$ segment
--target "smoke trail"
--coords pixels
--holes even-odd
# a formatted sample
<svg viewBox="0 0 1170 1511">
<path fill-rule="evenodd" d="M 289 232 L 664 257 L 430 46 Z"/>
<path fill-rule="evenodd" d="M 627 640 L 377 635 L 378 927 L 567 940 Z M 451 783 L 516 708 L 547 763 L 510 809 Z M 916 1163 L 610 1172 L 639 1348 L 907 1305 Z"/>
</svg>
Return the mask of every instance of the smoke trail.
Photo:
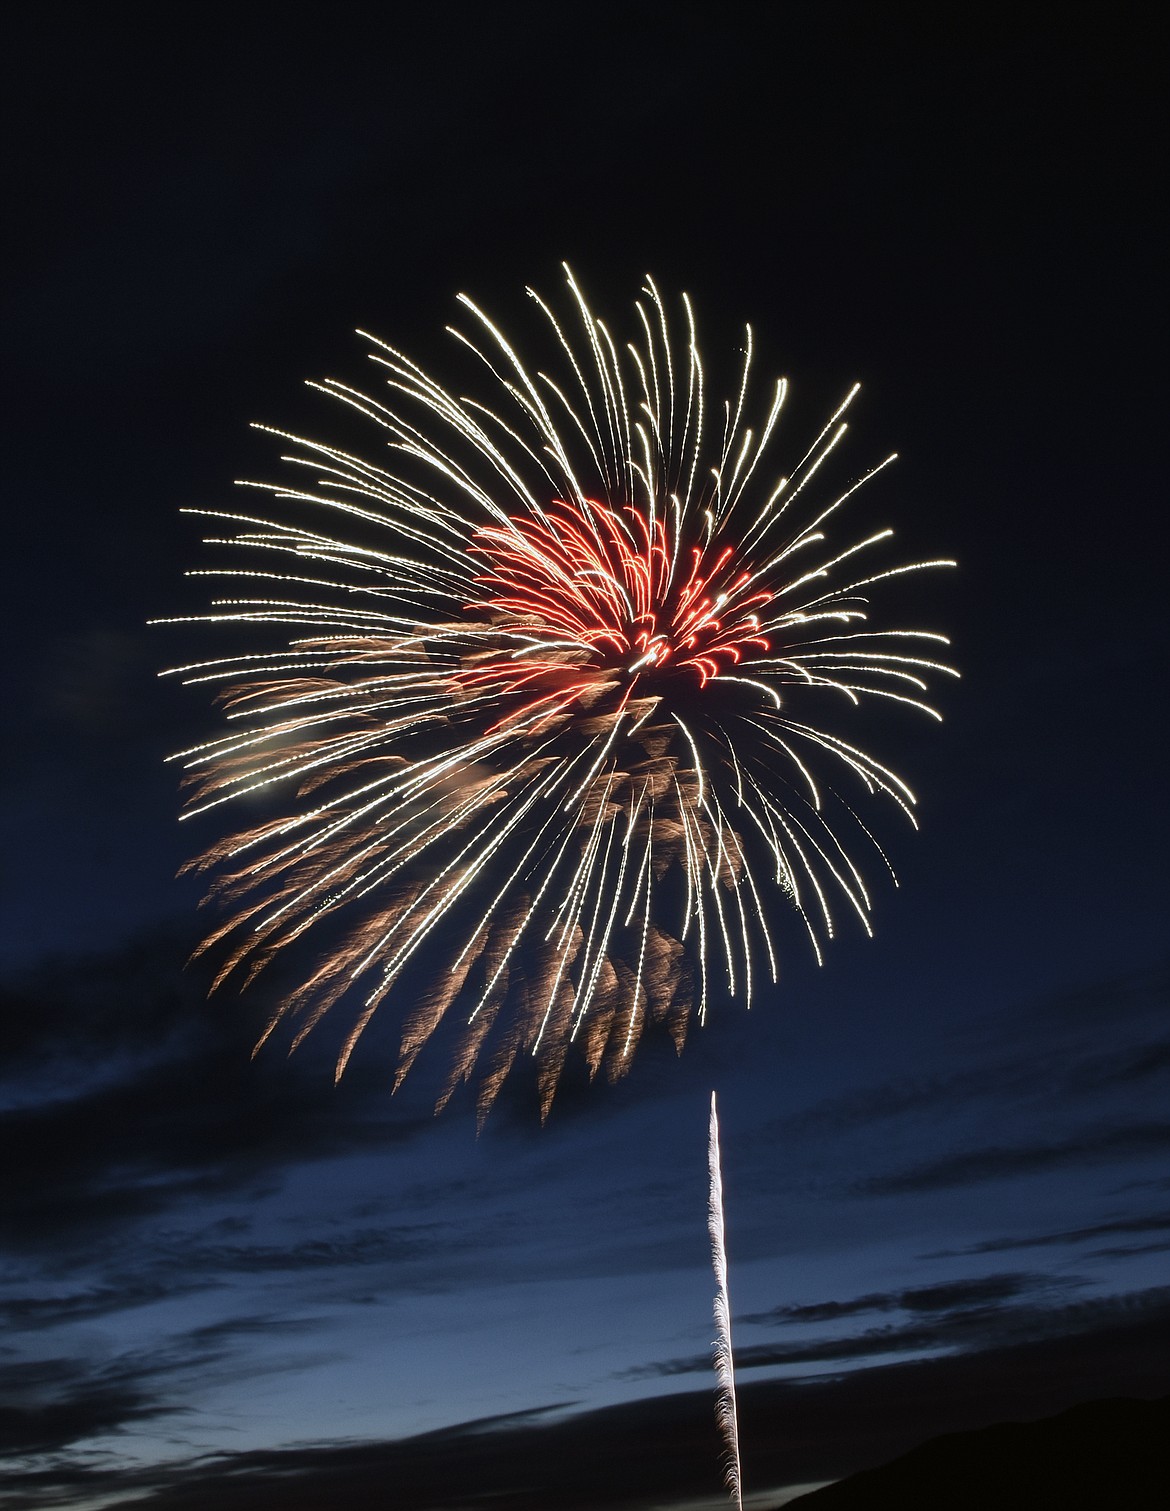
<svg viewBox="0 0 1170 1511">
<path fill-rule="evenodd" d="M 728 1291 L 718 1124 L 715 1092 L 712 1092 L 709 1137 L 709 1165 L 710 1177 L 708 1221 L 716 1286 L 714 1305 L 716 1336 L 713 1343 L 713 1357 L 717 1383 L 716 1400 L 716 1420 L 726 1444 L 724 1478 L 737 1511 L 743 1511 L 741 1475 Z"/>
</svg>

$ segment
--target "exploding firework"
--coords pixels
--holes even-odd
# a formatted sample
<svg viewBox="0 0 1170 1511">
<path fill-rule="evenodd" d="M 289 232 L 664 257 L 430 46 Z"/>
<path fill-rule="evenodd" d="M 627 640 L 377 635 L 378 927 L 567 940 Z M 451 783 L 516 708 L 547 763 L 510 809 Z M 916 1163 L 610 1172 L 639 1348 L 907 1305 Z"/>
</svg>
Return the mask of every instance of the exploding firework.
<svg viewBox="0 0 1170 1511">
<path fill-rule="evenodd" d="M 818 472 L 844 436 L 851 391 L 789 476 L 764 467 L 787 391 L 779 380 L 752 422 L 750 327 L 732 400 L 710 405 L 689 300 L 681 340 L 651 279 L 636 305 L 636 339 L 621 348 L 567 273 L 570 316 L 563 321 L 540 297 L 550 370 L 531 370 L 488 316 L 460 295 L 478 334 L 453 333 L 486 368 L 481 396 L 459 397 L 394 348 L 368 337 L 386 388 L 377 398 L 332 380 L 318 386 L 371 421 L 389 453 L 378 462 L 276 430 L 305 483 L 253 484 L 273 497 L 263 512 L 190 510 L 227 523 L 233 562 L 198 572 L 237 584 L 197 619 L 248 633 L 244 649 L 175 669 L 187 681 L 217 684 L 231 730 L 181 754 L 191 791 L 185 818 L 231 804 L 250 821 L 199 856 L 223 916 L 207 941 L 224 952 L 216 982 L 237 971 L 245 980 L 310 931 L 321 948 L 271 1018 L 294 1022 L 293 1046 L 342 998 L 354 1006 L 336 1072 L 397 982 L 405 1005 L 396 1086 L 446 1015 L 460 1025 L 440 1105 L 477 1071 L 481 1119 L 519 1055 L 531 1055 L 545 1113 L 572 1045 L 593 1073 L 622 1074 L 648 1022 L 662 1023 L 680 1049 L 691 1018 L 705 1019 L 716 985 L 749 1000 L 758 975 L 778 976 L 769 899 L 777 891 L 802 922 L 818 958 L 842 907 L 869 929 L 870 896 L 857 853 L 885 858 L 852 804 L 855 792 L 886 797 L 912 818 L 913 793 L 899 776 L 828 725 L 825 709 L 889 699 L 939 717 L 923 699 L 942 635 L 870 624 L 870 588 L 945 561 L 863 566 L 892 531 L 831 547 L 825 525 L 883 462 L 815 505 Z"/>
</svg>

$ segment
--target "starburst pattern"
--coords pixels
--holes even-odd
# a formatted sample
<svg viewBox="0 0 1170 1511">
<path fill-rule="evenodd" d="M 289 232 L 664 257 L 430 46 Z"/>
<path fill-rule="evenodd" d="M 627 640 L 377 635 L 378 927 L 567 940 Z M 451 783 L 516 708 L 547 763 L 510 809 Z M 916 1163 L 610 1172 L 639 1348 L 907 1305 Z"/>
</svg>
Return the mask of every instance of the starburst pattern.
<svg viewBox="0 0 1170 1511">
<path fill-rule="evenodd" d="M 778 479 L 764 468 L 787 390 L 777 381 L 753 426 L 749 328 L 735 397 L 710 414 L 690 301 L 680 342 L 652 280 L 636 304 L 637 338 L 621 349 L 568 274 L 572 325 L 532 294 L 548 324 L 549 370 L 531 370 L 485 313 L 460 296 L 479 334 L 452 333 L 487 367 L 486 396 L 458 397 L 395 348 L 368 337 L 387 390 L 378 398 L 331 380 L 319 386 L 374 424 L 390 453 L 385 464 L 277 431 L 306 484 L 256 485 L 275 499 L 263 513 L 191 510 L 228 523 L 236 563 L 197 572 L 239 584 L 198 619 L 249 633 L 246 649 L 174 669 L 188 681 L 218 684 L 230 732 L 180 754 L 191 788 L 185 818 L 231 804 L 254 817 L 199 856 L 224 915 L 206 942 L 224 950 L 219 975 L 252 975 L 310 930 L 323 948 L 271 1019 L 295 1022 L 294 1045 L 342 998 L 355 1008 L 338 1060 L 339 1076 L 366 1024 L 397 984 L 405 1002 L 396 1086 L 442 1020 L 456 1011 L 462 1025 L 440 1104 L 478 1067 L 481 1118 L 519 1055 L 532 1055 L 544 1112 L 574 1043 L 591 1069 L 621 1075 L 648 1021 L 663 1023 L 680 1049 L 691 1017 L 706 1018 L 716 985 L 749 1000 L 761 969 L 777 979 L 776 896 L 801 919 L 818 959 L 843 905 L 869 930 L 870 895 L 855 851 L 880 852 L 847 789 L 888 798 L 910 817 L 915 798 L 903 779 L 819 717 L 828 702 L 854 710 L 890 699 L 938 718 L 924 697 L 943 635 L 870 624 L 870 589 L 900 575 L 951 562 L 862 566 L 893 532 L 883 529 L 838 549 L 828 544 L 826 523 L 891 457 L 812 507 L 818 474 L 845 434 L 850 392 L 791 474 Z"/>
</svg>

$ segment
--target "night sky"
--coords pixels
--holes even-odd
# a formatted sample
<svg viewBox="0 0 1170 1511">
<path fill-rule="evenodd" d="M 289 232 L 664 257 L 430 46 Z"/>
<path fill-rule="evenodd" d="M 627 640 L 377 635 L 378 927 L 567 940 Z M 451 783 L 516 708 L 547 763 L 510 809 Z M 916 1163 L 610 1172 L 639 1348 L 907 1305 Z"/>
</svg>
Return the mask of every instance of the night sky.
<svg viewBox="0 0 1170 1511">
<path fill-rule="evenodd" d="M 938 1433 L 1170 1389 L 1166 711 L 1164 290 L 1158 63 L 1150 10 L 1099 11 L 814 4 L 776 5 L 362 8 L 39 6 L 7 22 L 5 201 L 16 264 L 5 279 L 5 731 L 0 799 L 0 1495 L 3 1506 L 261 1511 L 334 1507 L 692 1510 L 723 1505 L 712 1403 L 705 1110 L 719 1091 L 745 1484 L 755 1509 L 886 1459 Z M 875 885 L 876 938 L 846 924 L 818 970 L 799 923 L 776 904 L 783 979 L 752 1008 L 722 1001 L 680 1057 L 653 1041 L 616 1087 L 570 1075 L 543 1128 L 530 1080 L 513 1078 L 479 1138 L 469 1099 L 430 1112 L 443 1065 L 427 1061 L 392 1100 L 393 1002 L 335 1089 L 329 1022 L 293 1056 L 250 1050 L 280 982 L 207 1000 L 207 970 L 184 965 L 201 927 L 171 753 L 217 731 L 209 699 L 156 673 L 207 651 L 193 629 L 146 624 L 202 605 L 200 528 L 180 507 L 234 505 L 233 479 L 275 474 L 274 447 L 249 421 L 330 437 L 337 413 L 303 379 L 372 383 L 359 325 L 443 372 L 456 293 L 464 289 L 520 335 L 534 329 L 523 286 L 557 293 L 564 259 L 616 326 L 628 320 L 644 273 L 694 299 L 705 349 L 729 351 L 750 320 L 763 376 L 788 375 L 795 409 L 778 452 L 796 455 L 856 378 L 863 384 L 849 446 L 858 467 L 898 450 L 898 467 L 854 507 L 851 530 L 895 524 L 906 556 L 957 556 L 960 570 L 907 591 L 905 619 L 949 632 L 964 679 L 938 691 L 946 722 L 883 715 L 867 743 L 921 794 L 919 835 L 888 809 L 871 815 L 902 883 Z"/>
</svg>

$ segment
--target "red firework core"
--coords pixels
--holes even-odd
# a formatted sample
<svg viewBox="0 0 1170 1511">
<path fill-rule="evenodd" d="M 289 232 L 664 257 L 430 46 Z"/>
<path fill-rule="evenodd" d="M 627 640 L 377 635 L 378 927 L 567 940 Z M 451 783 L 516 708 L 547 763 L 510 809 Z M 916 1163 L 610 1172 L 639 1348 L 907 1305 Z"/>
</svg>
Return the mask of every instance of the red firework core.
<svg viewBox="0 0 1170 1511">
<path fill-rule="evenodd" d="M 626 698 L 640 679 L 660 684 L 681 674 L 695 674 L 702 687 L 755 650 L 768 650 L 770 642 L 760 633 L 759 610 L 775 596 L 766 590 L 751 591 L 753 573 L 735 560 L 731 545 L 695 545 L 680 551 L 663 520 L 631 506 L 618 510 L 587 499 L 579 506 L 556 500 L 540 515 L 530 515 L 478 529 L 470 549 L 486 566 L 477 578 L 484 595 L 465 606 L 469 611 L 488 614 L 495 625 L 517 639 L 505 655 L 464 670 L 462 681 L 534 696 L 526 706 L 568 706 L 599 680 L 626 682 Z"/>
</svg>

